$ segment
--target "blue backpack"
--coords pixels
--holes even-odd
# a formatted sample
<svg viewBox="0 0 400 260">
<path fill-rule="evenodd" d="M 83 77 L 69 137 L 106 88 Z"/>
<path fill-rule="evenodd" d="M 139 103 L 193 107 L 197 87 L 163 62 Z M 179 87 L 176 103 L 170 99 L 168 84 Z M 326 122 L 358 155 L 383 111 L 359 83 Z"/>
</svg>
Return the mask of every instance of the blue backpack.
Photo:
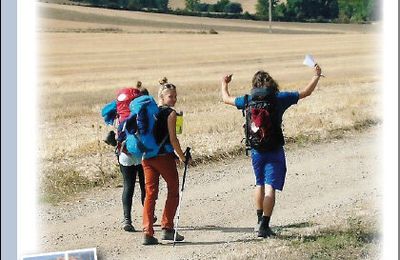
<svg viewBox="0 0 400 260">
<path fill-rule="evenodd" d="M 163 145 L 166 152 L 173 152 L 173 147 L 169 144 L 164 144 L 168 137 L 168 135 L 164 137 L 161 143 L 157 143 L 154 133 L 157 120 L 160 110 L 155 101 L 154 98 L 148 95 L 144 95 L 134 99 L 129 106 L 131 113 L 123 127 L 126 134 L 126 147 L 128 152 L 137 158 L 149 159 L 158 155 L 160 149 Z"/>
<path fill-rule="evenodd" d="M 106 104 L 102 109 L 101 112 L 101 114 L 104 120 L 107 125 L 113 125 L 114 123 L 114 121 L 117 116 L 117 103 L 115 100 L 111 102 Z"/>
</svg>

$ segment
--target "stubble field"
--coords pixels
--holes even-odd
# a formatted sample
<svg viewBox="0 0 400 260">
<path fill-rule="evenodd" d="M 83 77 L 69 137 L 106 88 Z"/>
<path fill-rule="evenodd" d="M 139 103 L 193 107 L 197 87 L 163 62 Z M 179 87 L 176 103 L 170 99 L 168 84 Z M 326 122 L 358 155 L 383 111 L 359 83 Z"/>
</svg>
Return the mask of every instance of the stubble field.
<svg viewBox="0 0 400 260">
<path fill-rule="evenodd" d="M 223 75 L 233 72 L 233 81 L 230 86 L 231 94 L 242 95 L 249 91 L 252 76 L 257 70 L 265 69 L 279 82 L 281 90 L 299 90 L 306 86 L 313 74 L 312 70 L 301 64 L 306 53 L 314 55 L 321 66 L 326 77 L 321 79 L 319 85 L 313 95 L 287 111 L 284 118 L 284 131 L 288 143 L 299 143 L 341 137 L 344 131 L 363 128 L 381 122 L 380 95 L 382 87 L 380 83 L 381 57 L 379 50 L 379 25 L 342 25 L 273 23 L 273 34 L 268 33 L 268 25 L 264 22 L 213 19 L 120 11 L 39 3 L 38 35 L 39 45 L 39 63 L 40 131 L 41 135 L 40 158 L 44 178 L 58 174 L 67 175 L 71 173 L 91 179 L 101 178 L 116 171 L 112 150 L 101 141 L 110 127 L 105 126 L 100 115 L 101 106 L 114 99 L 117 88 L 135 85 L 139 79 L 152 95 L 156 95 L 158 80 L 165 75 L 178 89 L 178 101 L 175 109 L 184 112 L 184 132 L 179 138 L 183 147 L 192 146 L 194 159 L 199 163 L 234 155 L 243 148 L 241 142 L 243 136 L 241 112 L 222 103 L 220 95 L 220 82 Z M 209 33 L 213 29 L 217 34 Z"/>
<path fill-rule="evenodd" d="M 381 81 L 380 25 L 357 25 L 273 23 L 273 34 L 268 33 L 268 25 L 264 22 L 211 19 L 38 3 L 39 79 L 39 131 L 41 139 L 39 151 L 42 202 L 38 211 L 40 252 L 46 252 L 97 247 L 99 259 L 378 259 L 381 243 L 378 225 L 381 214 L 377 203 L 382 196 L 378 177 L 382 155 L 377 148 L 381 129 L 381 92 L 383 87 Z M 138 80 L 156 96 L 158 80 L 165 76 L 179 88 L 176 109 L 184 112 L 184 132 L 179 138 L 183 147 L 190 146 L 197 167 L 190 167 L 181 214 L 180 230 L 185 236 L 185 242 L 173 248 L 168 244 L 146 247 L 141 245 L 142 232 L 122 232 L 120 225 L 122 210 L 120 177 L 113 152 L 102 140 L 111 127 L 106 127 L 99 113 L 103 105 L 114 99 L 117 88 L 135 85 Z M 278 194 L 271 226 L 279 235 L 270 239 L 257 239 L 253 229 L 255 214 L 252 199 L 254 191 L 250 159 L 243 155 L 243 119 L 240 111 L 222 104 L 220 94 L 221 77 L 233 72 L 233 81 L 230 85 L 231 95 L 243 95 L 249 91 L 252 75 L 261 68 L 267 71 L 279 82 L 281 90 L 299 90 L 306 86 L 313 74 L 312 70 L 301 64 L 306 53 L 314 54 L 325 75 L 312 95 L 289 109 L 284 116 L 284 131 L 287 143 L 288 176 L 284 192 Z M 137 230 L 141 230 L 142 208 L 136 191 L 133 208 L 133 224 Z M 160 217 L 167 190 L 162 184 L 155 214 Z M 156 237 L 160 232 L 160 226 L 156 224 Z"/>
</svg>

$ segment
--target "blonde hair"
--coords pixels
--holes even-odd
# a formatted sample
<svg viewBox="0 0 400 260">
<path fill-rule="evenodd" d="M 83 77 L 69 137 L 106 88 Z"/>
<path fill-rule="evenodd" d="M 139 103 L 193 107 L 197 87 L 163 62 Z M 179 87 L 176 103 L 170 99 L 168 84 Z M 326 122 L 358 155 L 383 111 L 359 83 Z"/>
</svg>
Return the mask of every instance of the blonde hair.
<svg viewBox="0 0 400 260">
<path fill-rule="evenodd" d="M 162 85 L 168 83 L 168 79 L 165 77 L 163 77 L 163 78 L 159 80 L 159 84 Z"/>
<path fill-rule="evenodd" d="M 168 83 L 168 79 L 165 77 L 163 77 L 163 78 L 159 80 L 160 88 L 159 86 L 158 94 L 158 98 L 161 99 L 162 97 L 163 92 L 167 90 L 176 90 L 176 86 L 174 84 Z"/>
</svg>

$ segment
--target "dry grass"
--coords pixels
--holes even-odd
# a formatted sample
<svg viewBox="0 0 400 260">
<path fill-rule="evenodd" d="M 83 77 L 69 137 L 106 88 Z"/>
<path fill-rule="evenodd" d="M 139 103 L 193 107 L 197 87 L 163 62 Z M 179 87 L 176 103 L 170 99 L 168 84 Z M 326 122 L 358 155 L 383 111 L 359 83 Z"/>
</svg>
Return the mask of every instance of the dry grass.
<svg viewBox="0 0 400 260">
<path fill-rule="evenodd" d="M 303 259 L 380 259 L 382 250 L 382 234 L 380 230 L 380 221 L 381 217 L 377 210 L 371 210 L 372 202 L 360 202 L 360 204 L 352 205 L 335 212 L 329 212 L 323 213 L 316 218 L 308 218 L 307 221 L 290 223 L 284 225 L 272 226 L 272 228 L 277 234 L 277 236 L 265 240 L 249 242 L 241 244 L 237 244 L 234 251 L 230 252 L 220 259 L 268 259 L 266 260 L 281 259 L 296 260 Z"/>
<path fill-rule="evenodd" d="M 377 222 L 354 217 L 348 218 L 346 223 L 341 223 L 325 228 L 320 229 L 310 234 L 304 235 L 294 235 L 292 234 L 286 237 L 297 256 L 302 254 L 304 258 L 311 259 L 372 259 L 378 256 L 379 242 L 380 238 L 379 229 Z"/>
<path fill-rule="evenodd" d="M 267 34 L 262 32 L 265 23 L 176 16 L 96 9 L 73 6 L 61 6 L 39 3 L 41 9 L 38 28 L 40 72 L 40 130 L 43 137 L 40 152 L 45 172 L 58 168 L 61 164 L 87 178 L 112 170 L 115 159 L 111 148 L 104 145 L 101 140 L 109 129 L 102 121 L 100 110 L 103 105 L 113 99 L 117 88 L 134 85 L 140 79 L 153 95 L 157 93 L 157 80 L 166 75 L 178 88 L 178 101 L 176 109 L 184 111 L 184 132 L 180 137 L 182 146 L 192 146 L 194 158 L 201 162 L 211 159 L 234 155 L 241 151 L 240 141 L 243 137 L 242 127 L 243 119 L 240 111 L 222 104 L 220 94 L 220 80 L 225 73 L 234 73 L 233 81 L 230 88 L 233 95 L 243 95 L 248 91 L 252 75 L 259 69 L 265 69 L 279 82 L 282 90 L 299 90 L 307 84 L 313 71 L 301 64 L 305 53 L 311 53 L 318 59 L 327 77 L 322 79 L 314 94 L 287 111 L 284 118 L 284 130 L 289 142 L 317 140 L 333 137 L 340 137 L 342 130 L 358 128 L 381 121 L 380 96 L 381 86 L 379 81 L 380 71 L 379 34 L 366 25 L 352 26 L 313 24 L 306 29 L 303 24 L 278 24 L 285 34 Z M 206 28 L 217 28 L 218 34 L 192 33 L 199 32 Z"/>
</svg>

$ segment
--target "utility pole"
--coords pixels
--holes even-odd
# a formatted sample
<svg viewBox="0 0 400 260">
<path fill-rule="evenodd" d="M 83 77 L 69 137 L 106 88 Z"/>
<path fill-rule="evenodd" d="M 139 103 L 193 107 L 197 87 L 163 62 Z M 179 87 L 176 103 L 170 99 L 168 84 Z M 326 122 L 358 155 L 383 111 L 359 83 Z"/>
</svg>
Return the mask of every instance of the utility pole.
<svg viewBox="0 0 400 260">
<path fill-rule="evenodd" d="M 272 33 L 272 0 L 269 0 L 269 32 Z"/>
</svg>

